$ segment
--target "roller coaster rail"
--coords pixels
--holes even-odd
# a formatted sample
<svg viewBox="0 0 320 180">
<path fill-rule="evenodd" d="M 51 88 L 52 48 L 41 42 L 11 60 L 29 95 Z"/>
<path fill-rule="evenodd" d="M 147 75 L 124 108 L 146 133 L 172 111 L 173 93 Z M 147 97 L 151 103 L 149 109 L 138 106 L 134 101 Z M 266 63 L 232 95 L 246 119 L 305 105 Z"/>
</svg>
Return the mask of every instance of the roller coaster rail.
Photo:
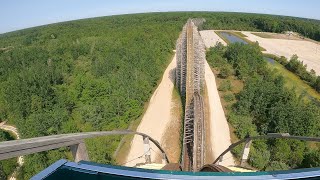
<svg viewBox="0 0 320 180">
<path fill-rule="evenodd" d="M 150 147 L 149 140 L 162 152 L 164 163 L 170 163 L 168 158 L 165 152 L 161 147 L 158 141 L 154 139 L 146 134 L 138 132 L 127 130 L 118 130 L 116 131 L 111 131 L 91 132 L 75 133 L 67 134 L 55 135 L 25 139 L 16 140 L 10 141 L 0 142 L 0 160 L 10 159 L 11 158 L 41 152 L 59 148 L 64 147 L 70 147 L 74 158 L 75 158 L 75 162 L 80 162 L 78 161 L 84 160 L 88 161 L 89 159 L 84 141 L 85 139 L 103 136 L 118 135 L 138 135 L 143 137 L 144 147 Z M 146 163 L 150 163 L 150 155 L 145 152 Z"/>
<path fill-rule="evenodd" d="M 245 145 L 242 152 L 241 163 L 241 165 L 245 165 L 243 164 L 247 161 L 249 153 L 250 153 L 250 147 L 252 143 L 253 140 L 262 139 L 280 138 L 281 139 L 292 139 L 296 140 L 309 141 L 320 142 L 320 137 L 314 137 L 296 136 L 292 136 L 288 133 L 268 133 L 267 135 L 255 136 L 250 137 L 250 136 L 237 142 L 230 145 L 225 151 L 221 153 L 218 157 L 213 163 L 214 164 L 218 164 L 223 161 L 223 158 L 225 154 L 226 154 L 239 145 L 243 143 L 245 143 Z"/>
</svg>

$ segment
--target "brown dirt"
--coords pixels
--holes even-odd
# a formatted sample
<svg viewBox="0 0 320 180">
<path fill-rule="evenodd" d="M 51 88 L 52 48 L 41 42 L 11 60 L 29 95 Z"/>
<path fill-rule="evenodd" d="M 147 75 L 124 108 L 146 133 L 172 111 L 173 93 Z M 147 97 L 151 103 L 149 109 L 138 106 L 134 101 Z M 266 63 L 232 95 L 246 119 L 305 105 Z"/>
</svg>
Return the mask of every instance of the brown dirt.
<svg viewBox="0 0 320 180">
<path fill-rule="evenodd" d="M 204 108 L 205 124 L 205 155 L 204 164 L 211 164 L 214 160 L 212 149 L 211 141 L 210 139 L 211 135 L 210 130 L 211 125 L 210 124 L 210 111 L 209 107 L 208 92 L 205 83 L 204 94 L 204 104 L 205 110 Z"/>
<path fill-rule="evenodd" d="M 173 103 L 171 109 L 171 120 L 167 126 L 163 136 L 162 139 L 161 145 L 164 149 L 167 154 L 169 159 L 171 163 L 178 163 L 180 159 L 181 148 L 182 146 L 181 142 L 182 142 L 181 136 L 182 128 L 182 106 L 180 97 L 179 97 L 177 89 L 173 89 L 173 93 L 172 100 Z M 161 157 L 157 155 L 156 160 L 157 161 L 161 161 Z"/>
</svg>

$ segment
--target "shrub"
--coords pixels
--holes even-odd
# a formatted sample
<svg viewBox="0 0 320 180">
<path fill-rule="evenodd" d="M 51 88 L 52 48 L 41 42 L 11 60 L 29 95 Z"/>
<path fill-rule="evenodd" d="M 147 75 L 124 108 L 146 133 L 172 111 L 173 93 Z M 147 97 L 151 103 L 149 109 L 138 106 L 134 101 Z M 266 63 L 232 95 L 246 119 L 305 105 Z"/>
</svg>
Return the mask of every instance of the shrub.
<svg viewBox="0 0 320 180">
<path fill-rule="evenodd" d="M 256 143 L 254 146 L 251 146 L 250 154 L 249 155 L 249 159 L 248 159 L 250 164 L 254 167 L 258 168 L 259 169 L 264 169 L 268 163 L 270 158 L 270 151 L 267 150 L 267 147 L 265 143 L 260 141 L 261 142 L 257 141 L 253 142 Z"/>
<path fill-rule="evenodd" d="M 256 126 L 252 123 L 252 119 L 250 116 L 240 115 L 234 113 L 230 113 L 229 117 L 228 115 L 228 120 L 233 126 L 236 130 L 235 134 L 236 134 L 239 139 L 242 139 L 246 137 L 247 135 L 254 136 L 258 134 Z"/>
<path fill-rule="evenodd" d="M 226 80 L 222 81 L 222 82 L 219 87 L 218 90 L 221 91 L 230 91 L 232 88 L 230 80 Z"/>
<path fill-rule="evenodd" d="M 236 158 L 241 159 L 242 153 L 243 153 L 244 143 L 241 144 L 232 149 L 231 152 Z"/>
<path fill-rule="evenodd" d="M 279 58 L 277 58 L 278 62 L 284 66 L 286 66 L 288 63 L 288 61 L 286 57 L 282 56 Z"/>
<path fill-rule="evenodd" d="M 219 76 L 222 78 L 224 78 L 224 79 L 228 77 L 233 74 L 233 70 L 231 66 L 229 65 L 224 65 L 220 70 Z"/>
<path fill-rule="evenodd" d="M 269 171 L 282 170 L 288 170 L 289 168 L 290 167 L 286 164 L 278 161 L 272 161 L 272 162 L 268 164 L 268 165 L 265 169 L 265 171 Z"/>
<path fill-rule="evenodd" d="M 302 163 L 302 167 L 309 168 L 315 167 L 319 167 L 320 165 L 320 150 L 318 149 L 316 150 L 311 150 L 307 152 Z"/>
<path fill-rule="evenodd" d="M 229 94 L 225 94 L 223 97 L 226 102 L 230 102 L 234 100 L 235 100 L 235 96 L 231 93 L 227 93 Z"/>
</svg>

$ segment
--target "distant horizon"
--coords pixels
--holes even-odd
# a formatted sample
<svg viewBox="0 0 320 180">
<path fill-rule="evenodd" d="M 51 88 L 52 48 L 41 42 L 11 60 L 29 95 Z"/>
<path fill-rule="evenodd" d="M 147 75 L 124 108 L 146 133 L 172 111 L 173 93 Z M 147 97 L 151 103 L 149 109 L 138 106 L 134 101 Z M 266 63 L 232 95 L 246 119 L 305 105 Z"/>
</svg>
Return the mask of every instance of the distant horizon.
<svg viewBox="0 0 320 180">
<path fill-rule="evenodd" d="M 0 7 L 0 34 L 24 29 L 56 23 L 89 18 L 119 15 L 145 13 L 174 12 L 224 12 L 265 14 L 296 17 L 316 20 L 320 20 L 320 12 L 319 14 L 320 1 L 316 0 L 310 0 L 306 1 L 300 0 L 270 0 L 266 1 L 256 0 L 226 0 L 222 1 L 218 0 L 178 0 L 174 1 L 168 0 L 155 1 L 145 0 L 137 0 L 133 1 L 129 0 L 110 0 L 106 1 L 102 0 L 94 0 L 90 1 L 82 0 L 70 0 L 66 1 L 62 0 L 49 1 L 35 0 L 31 2 L 18 0 L 11 0 L 9 1 L 4 1 Z"/>
<path fill-rule="evenodd" d="M 114 14 L 102 16 L 86 17 L 85 18 L 73 19 L 62 21 L 45 24 L 41 24 L 34 26 L 24 28 L 10 31 L 6 32 L 0 32 L 0 35 L 7 34 L 5 33 L 10 33 L 23 30 L 40 27 L 48 25 L 56 24 L 74 21 L 90 19 L 98 18 L 103 17 L 117 16 L 126 15 L 135 15 L 142 14 L 161 13 L 174 13 L 185 12 L 190 13 L 194 12 L 213 13 L 236 13 L 251 14 L 270 15 L 278 16 L 289 17 L 305 19 L 313 20 L 318 21 L 320 22 L 320 19 L 315 19 L 311 18 L 294 16 L 277 14 L 258 13 L 252 12 L 247 12 L 229 11 L 160 11 L 155 11 L 151 12 L 142 12 L 132 13 Z"/>
</svg>

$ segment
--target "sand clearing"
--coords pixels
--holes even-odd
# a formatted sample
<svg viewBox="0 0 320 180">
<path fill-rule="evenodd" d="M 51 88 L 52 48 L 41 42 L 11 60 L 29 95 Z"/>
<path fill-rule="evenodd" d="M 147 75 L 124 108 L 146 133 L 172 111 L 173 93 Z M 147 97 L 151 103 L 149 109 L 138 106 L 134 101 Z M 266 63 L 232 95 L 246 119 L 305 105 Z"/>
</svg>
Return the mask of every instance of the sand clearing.
<svg viewBox="0 0 320 180">
<path fill-rule="evenodd" d="M 204 42 L 206 47 L 208 48 L 213 47 L 215 46 L 217 42 L 221 42 L 223 45 L 227 45 L 227 43 L 218 36 L 214 31 L 215 30 L 203 30 L 205 31 L 200 31 L 200 34 Z"/>
<path fill-rule="evenodd" d="M 320 75 L 320 45 L 310 41 L 304 40 L 292 40 L 282 39 L 262 38 L 252 34 L 249 32 L 244 31 L 243 34 L 245 34 L 250 41 L 258 41 L 260 45 L 261 46 L 266 49 L 266 53 L 274 54 L 280 56 L 284 56 L 288 58 L 289 60 L 293 54 L 297 54 L 299 58 L 299 60 L 304 62 L 304 64 L 307 64 L 307 69 L 309 70 L 313 69 L 316 71 L 317 75 Z"/>
<path fill-rule="evenodd" d="M 229 128 L 224 112 L 223 108 L 221 104 L 216 84 L 215 77 L 210 67 L 206 61 L 205 63 L 205 78 L 208 95 L 209 102 L 210 116 L 210 132 L 211 136 L 210 138 L 212 149 L 214 159 L 215 159 L 225 150 L 231 145 L 231 141 Z M 224 160 L 219 164 L 226 166 L 231 166 L 235 165 L 234 160 L 234 159 L 231 153 L 229 152 L 224 156 Z"/>
<path fill-rule="evenodd" d="M 171 118 L 171 107 L 174 105 L 172 101 L 172 94 L 174 86 L 174 70 L 176 66 L 176 56 L 175 56 L 165 71 L 161 82 L 160 84 L 153 94 L 150 100 L 149 105 L 146 112 L 143 117 L 140 124 L 137 129 L 137 131 L 147 134 L 159 142 L 163 142 L 163 140 L 165 129 L 170 122 Z M 146 163 L 143 155 L 144 151 L 143 140 L 141 136 L 134 136 L 134 137 L 131 143 L 131 147 L 126 160 L 126 166 L 130 166 L 132 167 L 139 163 Z M 154 162 L 158 154 L 159 156 L 159 151 L 155 145 L 150 142 L 151 146 L 151 161 Z M 142 156 L 141 159 L 137 157 Z M 160 164 L 161 162 L 155 162 Z"/>
</svg>

